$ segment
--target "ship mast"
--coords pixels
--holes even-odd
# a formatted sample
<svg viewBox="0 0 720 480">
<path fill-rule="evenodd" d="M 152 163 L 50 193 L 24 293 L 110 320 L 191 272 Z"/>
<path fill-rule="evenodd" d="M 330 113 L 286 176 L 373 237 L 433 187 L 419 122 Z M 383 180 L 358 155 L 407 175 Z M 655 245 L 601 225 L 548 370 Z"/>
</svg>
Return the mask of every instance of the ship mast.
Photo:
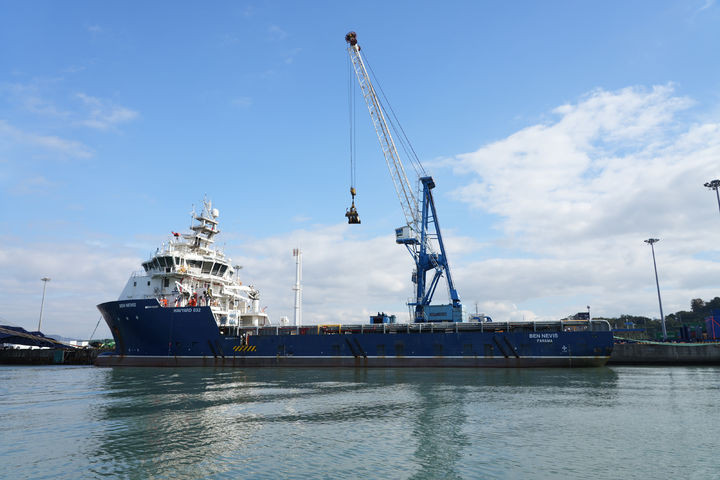
<svg viewBox="0 0 720 480">
<path fill-rule="evenodd" d="M 192 241 L 191 247 L 206 253 L 210 251 L 210 247 L 214 242 L 214 236 L 220 232 L 217 227 L 218 223 L 217 218 L 219 214 L 218 210 L 213 208 L 211 201 L 203 200 L 204 208 L 198 215 L 193 210 L 192 215 L 193 220 L 197 223 L 193 223 L 190 228 L 195 233 L 188 235 L 187 239 Z"/>
</svg>

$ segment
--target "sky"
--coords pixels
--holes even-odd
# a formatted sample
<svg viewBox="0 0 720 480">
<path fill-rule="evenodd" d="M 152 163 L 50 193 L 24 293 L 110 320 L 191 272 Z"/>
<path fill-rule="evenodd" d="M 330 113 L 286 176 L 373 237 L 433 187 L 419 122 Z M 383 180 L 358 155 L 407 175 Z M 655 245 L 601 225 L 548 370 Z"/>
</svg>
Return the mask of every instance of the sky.
<svg viewBox="0 0 720 480">
<path fill-rule="evenodd" d="M 220 212 L 218 243 L 241 269 L 242 282 L 256 286 L 272 321 L 293 316 L 295 269 L 292 248 L 303 250 L 303 319 L 305 323 L 359 323 L 381 310 L 407 320 L 413 262 L 403 246 L 394 244 L 394 229 L 405 221 L 369 116 L 360 98 L 354 97 L 355 115 L 349 113 L 352 78 L 344 36 L 356 30 L 362 51 L 427 172 L 436 180 L 434 194 L 453 278 L 466 309 L 504 321 L 561 318 L 590 308 L 593 316 L 639 315 L 660 317 L 650 248 L 642 241 L 653 236 L 664 313 L 690 308 L 691 299 L 720 297 L 720 213 L 716 195 L 702 184 L 720 176 L 720 6 L 713 0 L 667 1 L 446 1 L 292 2 L 288 1 L 26 2 L 0 0 L 0 289 L 3 299 L 0 322 L 37 329 L 44 277 L 48 277 L 41 331 L 77 338 L 111 337 L 95 305 L 117 299 L 128 278 L 175 231 L 188 230 L 191 210 L 206 196 Z M 356 204 L 363 224 L 347 225 L 344 213 L 350 205 L 350 123 L 356 128 Z M 435 301 L 447 302 L 445 287 L 440 286 Z"/>
</svg>

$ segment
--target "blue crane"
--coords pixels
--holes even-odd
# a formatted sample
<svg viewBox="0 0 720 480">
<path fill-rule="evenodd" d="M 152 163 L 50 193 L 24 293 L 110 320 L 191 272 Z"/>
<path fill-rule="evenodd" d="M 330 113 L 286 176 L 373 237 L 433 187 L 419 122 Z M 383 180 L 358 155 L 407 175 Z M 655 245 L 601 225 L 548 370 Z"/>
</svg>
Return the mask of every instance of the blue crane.
<svg viewBox="0 0 720 480">
<path fill-rule="evenodd" d="M 407 304 L 414 308 L 413 322 L 444 321 L 463 321 L 463 307 L 453 282 L 443 241 L 432 191 L 435 187 L 435 182 L 431 176 L 426 175 L 420 163 L 415 161 L 421 199 L 420 203 L 409 181 L 386 119 L 386 114 L 368 74 L 357 40 L 356 32 L 349 32 L 345 38 L 352 64 L 375 129 L 407 223 L 396 229 L 396 243 L 405 245 L 414 259 L 415 269 L 412 275 L 412 280 L 415 285 L 415 299 Z M 451 303 L 448 305 L 430 305 L 440 279 L 446 277 Z M 354 203 L 355 190 L 352 186 L 353 202 L 350 212 L 346 214 L 349 223 L 360 223 Z M 428 281 L 428 272 L 433 272 L 432 278 Z"/>
</svg>

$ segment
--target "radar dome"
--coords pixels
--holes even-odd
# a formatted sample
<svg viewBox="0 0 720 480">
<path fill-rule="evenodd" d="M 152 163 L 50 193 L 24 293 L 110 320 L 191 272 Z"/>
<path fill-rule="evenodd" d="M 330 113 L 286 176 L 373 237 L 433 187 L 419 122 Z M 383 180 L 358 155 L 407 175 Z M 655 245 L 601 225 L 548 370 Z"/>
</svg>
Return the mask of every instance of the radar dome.
<svg viewBox="0 0 720 480">
<path fill-rule="evenodd" d="M 219 210 L 216 208 L 215 208 L 211 210 L 211 215 L 215 218 L 217 218 L 219 215 Z"/>
</svg>

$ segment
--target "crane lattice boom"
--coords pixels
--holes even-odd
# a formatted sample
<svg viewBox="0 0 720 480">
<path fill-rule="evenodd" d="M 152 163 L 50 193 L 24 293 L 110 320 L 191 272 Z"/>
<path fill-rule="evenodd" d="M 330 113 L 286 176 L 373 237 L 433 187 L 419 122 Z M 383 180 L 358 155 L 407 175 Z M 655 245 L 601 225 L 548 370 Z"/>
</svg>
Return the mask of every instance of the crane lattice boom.
<svg viewBox="0 0 720 480">
<path fill-rule="evenodd" d="M 462 321 L 463 308 L 453 283 L 439 226 L 436 209 L 432 194 L 435 184 L 432 177 L 421 175 L 419 179 L 422 189 L 422 208 L 419 208 L 419 202 L 412 189 L 391 134 L 380 102 L 368 75 L 360 50 L 355 32 L 349 32 L 345 38 L 349 45 L 348 51 L 374 126 L 389 170 L 406 219 L 406 226 L 396 229 L 396 243 L 404 244 L 413 257 L 415 264 L 412 280 L 416 287 L 416 298 L 408 304 L 415 307 L 414 322 L 439 321 Z M 442 275 L 446 275 L 451 305 L 429 305 Z M 432 279 L 428 282 L 426 277 L 427 271 L 435 271 Z M 433 250 L 431 240 L 437 241 L 439 253 Z"/>
<path fill-rule="evenodd" d="M 348 50 L 362 93 L 367 105 L 391 176 L 408 225 L 416 231 L 420 221 L 418 203 L 399 156 L 393 139 L 377 96 L 369 77 L 357 43 L 355 33 L 351 32 L 346 35 L 346 40 L 349 45 Z"/>
</svg>

